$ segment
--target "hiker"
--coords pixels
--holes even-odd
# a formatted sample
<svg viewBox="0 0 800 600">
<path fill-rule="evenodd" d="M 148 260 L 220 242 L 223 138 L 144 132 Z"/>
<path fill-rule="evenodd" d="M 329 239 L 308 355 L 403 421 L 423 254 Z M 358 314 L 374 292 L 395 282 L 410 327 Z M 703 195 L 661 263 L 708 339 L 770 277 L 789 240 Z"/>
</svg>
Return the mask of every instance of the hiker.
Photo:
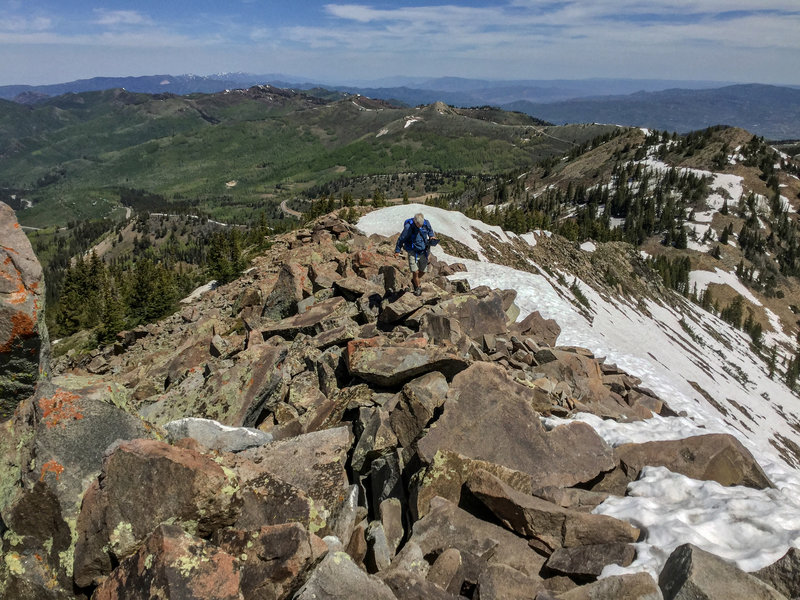
<svg viewBox="0 0 800 600">
<path fill-rule="evenodd" d="M 408 255 L 409 267 L 411 271 L 414 294 L 418 296 L 422 294 L 420 279 L 427 269 L 430 246 L 438 244 L 438 240 L 430 224 L 424 217 L 422 213 L 418 213 L 405 221 L 403 230 L 398 239 L 395 250 L 395 257 L 399 257 L 401 248 L 405 249 Z"/>
</svg>

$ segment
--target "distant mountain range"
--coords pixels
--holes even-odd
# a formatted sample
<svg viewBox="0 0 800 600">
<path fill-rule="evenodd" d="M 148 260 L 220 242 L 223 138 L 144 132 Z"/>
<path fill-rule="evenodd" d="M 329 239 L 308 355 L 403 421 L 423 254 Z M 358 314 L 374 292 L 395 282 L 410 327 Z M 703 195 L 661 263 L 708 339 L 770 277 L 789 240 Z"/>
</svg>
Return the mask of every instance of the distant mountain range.
<svg viewBox="0 0 800 600">
<path fill-rule="evenodd" d="M 800 139 L 800 87 L 706 81 L 620 79 L 552 80 L 511 80 L 495 81 L 454 77 L 428 78 L 388 78 L 378 81 L 359 81 L 344 85 L 333 82 L 305 81 L 301 78 L 283 74 L 225 73 L 207 76 L 185 75 L 159 75 L 136 77 L 104 77 L 50 85 L 32 86 L 22 85 L 0 86 L 0 98 L 27 104 L 35 104 L 50 96 L 120 88 L 137 93 L 186 95 L 196 93 L 211 93 L 263 84 L 301 90 L 327 98 L 325 90 L 357 94 L 411 106 L 429 104 L 440 101 L 456 107 L 493 106 L 520 111 L 544 120 L 559 123 L 599 122 L 664 129 L 683 133 L 717 124 L 726 124 L 743 128 L 769 139 Z"/>
<path fill-rule="evenodd" d="M 674 89 L 656 92 L 641 92 L 625 96 L 576 99 L 553 103 L 534 103 L 527 101 L 519 101 L 503 105 L 506 109 L 520 111 L 554 123 L 596 122 L 620 124 L 683 132 L 717 124 L 726 124 L 742 128 L 770 139 L 795 139 L 800 137 L 800 89 L 752 84 L 702 90 Z"/>
</svg>

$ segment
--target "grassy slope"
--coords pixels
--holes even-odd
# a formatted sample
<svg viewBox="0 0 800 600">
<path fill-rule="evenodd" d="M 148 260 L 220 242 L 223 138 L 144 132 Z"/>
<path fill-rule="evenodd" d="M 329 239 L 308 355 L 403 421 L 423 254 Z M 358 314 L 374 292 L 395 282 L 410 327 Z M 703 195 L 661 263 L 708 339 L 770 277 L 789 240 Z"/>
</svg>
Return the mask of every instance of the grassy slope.
<svg viewBox="0 0 800 600">
<path fill-rule="evenodd" d="M 36 206 L 19 214 L 22 221 L 33 226 L 62 223 L 71 218 L 94 218 L 118 210 L 118 187 L 134 187 L 176 198 L 200 198 L 200 206 L 221 219 L 246 219 L 269 203 L 274 212 L 275 198 L 284 197 L 310 185 L 345 176 L 414 171 L 496 172 L 524 166 L 547 156 L 570 149 L 570 141 L 583 142 L 604 130 L 599 126 L 558 128 L 546 136 L 537 122 L 518 114 L 461 112 L 440 104 L 419 108 L 363 107 L 364 99 L 348 98 L 327 104 L 318 99 L 271 90 L 184 97 L 139 95 L 118 90 L 62 96 L 34 108 L 0 103 L 0 146 L 17 149 L 0 159 L 0 187 L 25 188 Z M 408 116 L 420 119 L 406 128 Z"/>
</svg>

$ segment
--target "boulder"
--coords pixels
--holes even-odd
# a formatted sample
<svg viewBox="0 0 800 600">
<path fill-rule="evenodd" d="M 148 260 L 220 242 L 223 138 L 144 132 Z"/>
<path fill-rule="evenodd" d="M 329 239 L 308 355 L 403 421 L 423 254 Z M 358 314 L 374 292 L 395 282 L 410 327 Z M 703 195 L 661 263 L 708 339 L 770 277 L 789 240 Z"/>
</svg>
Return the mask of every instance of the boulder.
<svg viewBox="0 0 800 600">
<path fill-rule="evenodd" d="M 324 530 L 336 518 L 348 495 L 349 483 L 345 466 L 352 443 L 352 434 L 346 426 L 309 433 L 244 451 L 236 455 L 233 466 L 243 483 L 258 477 L 266 472 L 299 489 L 314 502 L 314 509 L 319 522 L 325 524 L 311 531 Z"/>
<path fill-rule="evenodd" d="M 388 411 L 381 409 L 374 410 L 362 409 L 371 413 L 363 425 L 363 431 L 353 451 L 351 463 L 355 472 L 359 473 L 377 457 L 388 453 L 398 445 L 398 441 L 390 425 Z"/>
<path fill-rule="evenodd" d="M 224 425 L 232 427 L 254 427 L 260 422 L 267 407 L 279 401 L 285 392 L 282 371 L 283 363 L 287 356 L 287 347 L 262 344 L 251 347 L 237 355 L 237 361 L 233 366 L 216 371 L 206 379 L 202 373 L 196 372 L 180 385 L 171 389 L 149 405 L 142 407 L 138 412 L 151 423 L 163 424 L 189 416 L 216 420 Z"/>
<path fill-rule="evenodd" d="M 507 330 L 507 317 L 503 294 L 497 291 L 490 291 L 485 294 L 463 294 L 439 303 L 438 308 L 440 314 L 456 319 L 459 323 L 462 331 L 475 341 L 482 343 L 484 334 L 504 334 Z"/>
<path fill-rule="evenodd" d="M 235 529 L 249 531 L 257 530 L 261 527 L 289 523 L 298 523 L 313 533 L 327 531 L 327 524 L 314 502 L 306 492 L 270 473 L 261 468 L 260 475 L 252 476 L 241 483 L 241 506 L 238 516 L 232 526 Z"/>
<path fill-rule="evenodd" d="M 277 600 L 291 597 L 292 593 L 301 587 L 312 570 L 322 559 L 329 550 L 322 540 L 296 522 L 272 526 L 265 526 L 249 531 L 234 529 L 219 530 L 214 537 L 214 543 L 227 553 L 237 558 L 240 576 L 240 588 L 243 598 L 257 598 L 267 600 Z"/>
<path fill-rule="evenodd" d="M 346 301 L 341 297 L 334 297 L 311 305 L 305 312 L 294 315 L 267 326 L 262 331 L 263 339 L 267 340 L 276 335 L 289 339 L 294 339 L 300 333 L 313 336 L 326 330 L 338 327 L 337 320 L 351 315 Z"/>
<path fill-rule="evenodd" d="M 635 557 L 635 549 L 633 545 L 620 543 L 585 545 L 566 548 L 556 548 L 546 562 L 546 568 L 553 572 L 569 576 L 577 580 L 585 578 L 594 579 L 598 577 L 606 566 L 613 564 L 626 567 L 632 563 Z"/>
<path fill-rule="evenodd" d="M 284 263 L 279 272 L 277 280 L 273 288 L 265 300 L 262 317 L 276 321 L 286 318 L 297 313 L 297 303 L 312 294 L 312 287 L 307 268 L 293 263 Z"/>
<path fill-rule="evenodd" d="M 411 293 L 403 293 L 385 305 L 378 319 L 379 323 L 388 325 L 401 321 L 427 304 L 431 304 L 437 302 L 441 297 L 443 292 L 432 285 L 424 285 L 421 296 L 417 296 Z"/>
<path fill-rule="evenodd" d="M 538 592 L 545 589 L 545 581 L 536 574 L 526 574 L 505 565 L 494 564 L 489 566 L 480 574 L 477 591 L 475 598 L 479 600 L 529 600 L 535 597 Z"/>
<path fill-rule="evenodd" d="M 487 564 L 503 564 L 529 575 L 537 574 L 546 560 L 533 550 L 524 539 L 507 530 L 473 516 L 447 500 L 440 498 L 434 498 L 431 503 L 431 510 L 426 516 L 415 523 L 410 541 L 418 545 L 424 556 L 438 556 L 448 549 L 453 548 L 459 551 L 462 559 L 464 580 L 475 586 Z"/>
<path fill-rule="evenodd" d="M 26 236 L 20 226 L 13 211 L 7 204 L 0 202 L 0 294 L 0 422 L 10 418 L 19 402 L 32 395 L 41 373 L 49 373 L 49 343 L 44 317 L 45 288 L 42 269 Z"/>
<path fill-rule="evenodd" d="M 448 345 L 455 346 L 463 336 L 459 322 L 455 318 L 433 313 L 422 315 L 419 328 L 420 332 L 424 333 L 433 344 L 438 345 Z"/>
<path fill-rule="evenodd" d="M 644 466 L 663 466 L 674 472 L 682 474 L 693 479 L 715 481 L 725 486 L 741 485 L 757 489 L 770 488 L 774 487 L 750 452 L 735 438 L 728 434 L 708 434 L 679 440 L 647 442 L 640 444 L 626 444 L 615 448 L 622 468 L 629 481 L 635 480 Z"/>
<path fill-rule="evenodd" d="M 403 388 L 397 402 L 391 409 L 389 417 L 390 425 L 401 446 L 408 447 L 416 440 L 422 431 L 432 419 L 436 410 L 444 404 L 448 389 L 446 377 L 438 372 L 434 371 L 408 382 Z"/>
<path fill-rule="evenodd" d="M 539 415 L 530 405 L 531 390 L 513 381 L 502 367 L 487 363 L 476 363 L 453 379 L 442 415 L 418 443 L 419 453 L 424 462 L 431 464 L 438 450 L 454 452 L 473 459 L 483 460 L 531 475 L 538 483 L 538 487 L 551 485 L 567 487 L 594 479 L 599 473 L 613 469 L 615 464 L 612 450 L 592 428 L 584 423 L 576 422 L 560 426 L 548 432 L 540 423 Z"/>
<path fill-rule="evenodd" d="M 432 371 L 438 371 L 451 378 L 457 373 L 466 369 L 469 363 L 466 359 L 445 350 L 434 347 L 421 348 L 397 346 L 385 346 L 383 347 L 361 347 L 348 354 L 348 367 L 351 374 L 377 386 L 386 387 L 393 387 L 403 384 L 411 379 Z"/>
<path fill-rule="evenodd" d="M 77 524 L 78 538 L 75 551 L 74 578 L 80 587 L 98 583 L 110 573 L 113 565 L 130 555 L 158 524 L 167 521 L 181 524 L 191 533 L 206 536 L 235 521 L 240 502 L 238 481 L 235 476 L 210 458 L 189 449 L 178 448 L 158 441 L 139 439 L 119 444 L 104 461 L 101 476 L 89 488 L 84 497 Z"/>
<path fill-rule="evenodd" d="M 272 435 L 253 428 L 239 427 L 230 427 L 213 420 L 193 417 L 187 417 L 174 421 L 168 422 L 164 426 L 172 443 L 183 438 L 192 438 L 206 448 L 223 452 L 238 452 L 268 443 L 272 441 Z"/>
<path fill-rule="evenodd" d="M 309 579 L 295 595 L 293 600 L 351 600 L 357 598 L 361 598 L 373 600 L 397 600 L 389 587 L 379 579 L 362 571 L 345 552 L 335 551 L 329 553 L 312 573 Z"/>
<path fill-rule="evenodd" d="M 639 573 L 608 577 L 598 581 L 566 592 L 558 596 L 558 600 L 597 600 L 614 599 L 637 600 L 662 600 L 660 590 L 651 576 L 647 573 Z"/>
<path fill-rule="evenodd" d="M 392 570 L 384 574 L 381 574 L 381 578 L 386 585 L 390 588 L 398 600 L 462 600 L 463 596 L 451 594 L 440 587 L 422 578 L 416 574 L 400 570 Z"/>
<path fill-rule="evenodd" d="M 552 347 L 556 346 L 557 339 L 561 332 L 561 328 L 554 319 L 545 319 L 539 311 L 534 311 L 518 323 L 511 328 L 522 335 L 532 337 L 536 342 Z"/>
<path fill-rule="evenodd" d="M 773 587 L 788 598 L 795 598 L 800 597 L 800 552 L 797 548 L 791 547 L 784 556 L 774 563 L 751 574 Z"/>
<path fill-rule="evenodd" d="M 462 580 L 463 582 L 463 564 L 460 552 L 455 548 L 448 548 L 441 553 L 434 561 L 427 575 L 426 580 L 445 590 L 451 590 L 460 591 Z"/>
<path fill-rule="evenodd" d="M 334 284 L 334 289 L 347 300 L 353 302 L 362 296 L 368 296 L 376 294 L 380 297 L 383 293 L 383 288 L 361 277 L 353 276 L 339 279 Z"/>
<path fill-rule="evenodd" d="M 739 569 L 734 565 L 691 544 L 684 544 L 675 549 L 667 560 L 659 576 L 659 584 L 665 600 L 741 600 L 758 598 L 765 600 L 786 600 L 785 596 L 763 581 Z"/>
<path fill-rule="evenodd" d="M 479 500 L 507 527 L 520 535 L 536 540 L 545 551 L 552 551 L 558 548 L 603 544 L 625 544 L 637 541 L 640 531 L 628 523 L 603 515 L 597 515 L 568 510 L 539 498 L 520 493 L 486 471 L 478 470 L 469 479 L 467 483 L 470 492 Z"/>
<path fill-rule="evenodd" d="M 0 553 L 5 559 L 5 564 L 0 565 L 0 589 L 4 589 L 8 598 L 37 600 L 41 598 L 66 598 L 71 587 L 71 565 L 64 565 L 63 557 L 68 555 L 72 543 L 70 527 L 64 519 L 58 499 L 45 482 L 37 482 L 31 489 L 23 490 L 4 512 L 3 521 L 10 531 L 0 543 Z"/>
<path fill-rule="evenodd" d="M 125 559 L 95 591 L 92 598 L 96 600 L 147 600 L 158 597 L 169 598 L 175 600 L 241 600 L 239 571 L 234 557 L 199 538 L 189 535 L 178 526 L 161 524 L 147 538 L 135 554 Z"/>
</svg>

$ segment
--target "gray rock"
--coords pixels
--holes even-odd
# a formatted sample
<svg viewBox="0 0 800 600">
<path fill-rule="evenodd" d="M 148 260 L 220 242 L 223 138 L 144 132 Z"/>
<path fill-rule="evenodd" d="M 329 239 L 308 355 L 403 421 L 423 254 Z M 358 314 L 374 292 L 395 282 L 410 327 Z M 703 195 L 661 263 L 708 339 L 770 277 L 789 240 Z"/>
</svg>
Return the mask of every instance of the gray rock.
<svg viewBox="0 0 800 600">
<path fill-rule="evenodd" d="M 673 551 L 659 576 L 659 584 L 665 600 L 749 600 L 757 598 L 761 600 L 786 600 L 785 596 L 759 579 L 742 571 L 732 564 L 691 544 L 684 544 Z"/>
<path fill-rule="evenodd" d="M 262 316 L 268 319 L 278 321 L 297 313 L 297 304 L 305 297 L 309 296 L 311 292 L 311 283 L 308 277 L 307 269 L 298 264 L 286 263 L 281 268 L 277 281 L 265 301 Z"/>
<path fill-rule="evenodd" d="M 376 573 L 387 569 L 391 563 L 394 553 L 389 546 L 383 526 L 380 521 L 373 521 L 368 526 L 365 532 L 365 538 L 367 542 L 367 553 L 365 559 L 365 563 L 369 572 Z"/>
<path fill-rule="evenodd" d="M 352 600 L 358 598 L 373 600 L 397 600 L 390 588 L 378 578 L 370 575 L 361 570 L 346 553 L 340 551 L 329 553 L 315 570 L 302 588 L 294 596 L 294 600 Z"/>
<path fill-rule="evenodd" d="M 224 452 L 238 452 L 268 443 L 272 441 L 272 435 L 254 428 L 244 427 L 230 427 L 213 420 L 193 417 L 188 417 L 167 423 L 163 426 L 169 434 L 169 438 L 172 443 L 182 438 L 192 438 L 207 448 Z"/>
</svg>

